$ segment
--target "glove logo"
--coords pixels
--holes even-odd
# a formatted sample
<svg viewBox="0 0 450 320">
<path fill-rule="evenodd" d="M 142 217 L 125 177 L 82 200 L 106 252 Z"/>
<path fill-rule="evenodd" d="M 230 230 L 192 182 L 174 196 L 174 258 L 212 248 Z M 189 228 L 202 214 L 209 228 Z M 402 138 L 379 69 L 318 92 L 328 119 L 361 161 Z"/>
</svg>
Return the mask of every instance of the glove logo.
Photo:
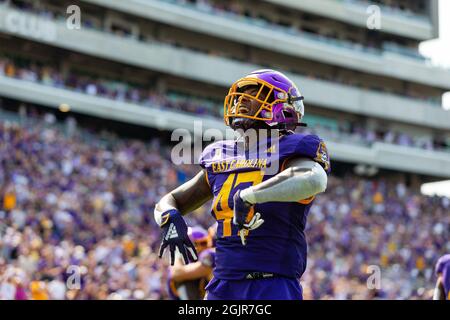
<svg viewBox="0 0 450 320">
<path fill-rule="evenodd" d="M 169 246 L 170 252 L 170 264 L 174 266 L 175 260 L 175 250 L 177 249 L 182 256 L 186 265 L 191 261 L 197 261 L 198 259 L 196 249 L 188 235 L 188 228 L 180 212 L 176 209 L 172 209 L 163 214 L 164 218 L 167 217 L 166 221 L 167 223 L 162 224 L 163 234 L 162 241 L 160 246 L 159 255 L 160 259 L 162 257 L 165 249 Z"/>
<path fill-rule="evenodd" d="M 165 239 L 167 240 L 169 239 L 178 238 L 178 236 L 179 236 L 176 228 L 174 224 L 172 223 L 171 223 Z"/>
</svg>

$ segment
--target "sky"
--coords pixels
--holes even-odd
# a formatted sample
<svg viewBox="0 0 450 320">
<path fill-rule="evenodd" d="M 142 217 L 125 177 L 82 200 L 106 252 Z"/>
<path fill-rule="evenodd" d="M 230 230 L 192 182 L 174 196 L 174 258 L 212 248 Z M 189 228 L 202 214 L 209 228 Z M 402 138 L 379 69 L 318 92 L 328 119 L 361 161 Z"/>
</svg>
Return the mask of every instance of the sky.
<svg viewBox="0 0 450 320">
<path fill-rule="evenodd" d="M 448 16 L 450 13 L 450 0 L 439 0 L 439 8 L 440 14 L 439 18 L 440 22 L 440 37 L 437 39 L 424 42 L 420 46 L 420 52 L 431 59 L 436 65 L 444 66 L 450 69 L 450 20 Z M 421 189 L 422 193 L 431 195 L 435 194 L 450 197 L 450 180 L 434 183 L 429 183 L 422 185 Z M 444 96 L 443 107 L 450 111 L 450 93 L 448 93 Z M 447 13 L 447 16 L 444 14 Z"/>
<path fill-rule="evenodd" d="M 450 20 L 448 16 L 450 13 L 450 0 L 439 0 L 439 10 L 440 14 L 439 18 L 440 32 L 440 38 L 432 40 L 421 43 L 420 48 L 420 52 L 425 56 L 430 58 L 434 64 L 448 68 L 450 73 Z M 450 92 L 444 96 L 443 108 L 450 110 Z M 448 12 L 447 16 L 444 15 Z"/>
</svg>

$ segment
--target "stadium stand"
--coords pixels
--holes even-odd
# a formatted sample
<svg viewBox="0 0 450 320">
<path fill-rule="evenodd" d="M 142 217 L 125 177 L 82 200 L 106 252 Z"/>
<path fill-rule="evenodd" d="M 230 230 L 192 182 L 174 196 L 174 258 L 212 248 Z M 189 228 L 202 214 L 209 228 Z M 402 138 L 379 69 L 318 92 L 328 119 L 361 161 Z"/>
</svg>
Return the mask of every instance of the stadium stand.
<svg viewBox="0 0 450 320">
<path fill-rule="evenodd" d="M 54 66 L 49 66 L 23 59 L 10 59 L 0 56 L 0 75 L 27 81 L 39 83 L 50 86 L 72 90 L 94 96 L 99 96 L 118 101 L 126 101 L 137 104 L 151 107 L 158 106 L 164 109 L 170 109 L 194 114 L 205 117 L 214 116 L 221 119 L 223 112 L 222 107 L 219 102 L 176 92 L 159 93 L 155 90 L 149 90 L 143 87 L 137 87 L 125 82 L 87 75 L 78 74 L 74 71 L 66 76 Z M 450 150 L 450 141 L 441 141 L 419 136 L 414 136 L 404 132 L 396 132 L 391 130 L 383 131 L 371 130 L 355 121 L 341 121 L 341 125 L 338 125 L 336 120 L 330 127 L 330 120 L 322 116 L 308 116 L 307 120 L 311 119 L 313 125 L 311 131 L 337 141 L 343 140 L 368 145 L 376 141 L 429 150 Z"/>
<path fill-rule="evenodd" d="M 420 184 L 450 177 L 450 114 L 442 109 L 442 94 L 450 89 L 449 71 L 433 65 L 418 52 L 420 42 L 438 37 L 436 0 L 414 0 L 316 0 L 309 7 L 289 0 L 127 0 L 115 1 L 93 0 L 0 0 L 0 299 L 169 299 L 166 286 L 168 262 L 157 258 L 161 232 L 153 220 L 154 205 L 162 195 L 198 173 L 198 165 L 174 165 L 171 160 L 170 123 L 187 125 L 196 120 L 210 121 L 213 128 L 223 125 L 223 98 L 229 85 L 250 68 L 274 68 L 290 74 L 305 96 L 307 128 L 297 129 L 320 135 L 329 148 L 332 170 L 326 193 L 318 196 L 310 213 L 306 233 L 308 241 L 308 267 L 302 279 L 305 299 L 431 299 L 435 282 L 434 267 L 437 258 L 450 251 L 450 198 L 420 194 Z M 382 31 L 366 29 L 366 8 L 375 4 L 382 8 Z M 207 204 L 187 217 L 187 224 L 208 227 L 214 222 Z M 81 30 L 66 29 L 67 6 L 74 4 L 82 8 Z M 367 282 L 372 266 L 381 267 L 382 285 L 380 290 L 368 289 Z M 97 106 L 102 112 L 91 112 Z"/>
<path fill-rule="evenodd" d="M 30 112 L 20 120 L 17 114 L 13 115 L 13 121 L 3 121 L 0 125 L 1 164 L 0 183 L 3 203 L 0 222 L 0 275 L 0 299 L 166 299 L 166 261 L 158 259 L 156 255 L 160 232 L 152 218 L 152 208 L 158 196 L 194 175 L 199 168 L 187 165 L 177 169 L 171 163 L 167 146 L 157 138 L 147 141 L 132 139 L 80 127 L 71 131 L 51 113 Z M 402 181 L 385 178 L 368 179 L 351 174 L 331 177 L 327 193 L 319 196 L 310 214 L 307 234 L 310 245 L 308 269 L 303 279 L 306 299 L 430 298 L 432 294 L 429 284 L 433 276 L 433 262 L 449 248 L 450 200 L 444 197 L 426 197 L 412 190 Z M 383 266 L 383 290 L 371 292 L 366 289 L 367 267 L 372 264 Z M 208 227 L 213 221 L 205 207 L 189 218 L 188 224 L 198 224 Z M 69 290 L 65 284 L 72 274 L 71 265 L 80 266 L 81 290 Z M 333 277 L 328 276 L 333 270 Z"/>
</svg>

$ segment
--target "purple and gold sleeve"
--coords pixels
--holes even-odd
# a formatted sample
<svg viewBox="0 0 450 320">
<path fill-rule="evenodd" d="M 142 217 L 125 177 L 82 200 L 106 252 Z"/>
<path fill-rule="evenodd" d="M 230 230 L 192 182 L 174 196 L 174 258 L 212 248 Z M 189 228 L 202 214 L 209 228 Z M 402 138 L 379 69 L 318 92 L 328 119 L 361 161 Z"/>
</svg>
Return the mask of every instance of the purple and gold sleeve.
<svg viewBox="0 0 450 320">
<path fill-rule="evenodd" d="M 446 297 L 446 298 L 450 300 L 450 254 L 446 254 L 440 258 L 436 264 L 436 267 L 435 272 L 437 276 L 441 276 L 442 278 L 442 283 Z"/>
<path fill-rule="evenodd" d="M 224 159 L 222 151 L 225 149 L 228 144 L 233 143 L 229 141 L 217 141 L 205 147 L 199 158 L 199 164 L 202 168 L 207 169 L 211 166 L 211 163 L 215 161 L 219 161 Z"/>
<path fill-rule="evenodd" d="M 446 295 L 446 299 L 450 300 L 450 263 L 447 263 L 447 264 L 442 273 L 442 282 L 444 289 L 444 291 Z"/>
<path fill-rule="evenodd" d="M 199 164 L 204 170 L 207 166 L 208 161 L 212 156 L 212 152 L 215 151 L 211 148 L 205 148 L 200 156 L 199 160 Z"/>
<path fill-rule="evenodd" d="M 437 261 L 435 271 L 436 275 L 442 274 L 444 270 L 447 265 L 449 265 L 450 267 L 450 254 L 447 254 L 443 256 Z"/>
<path fill-rule="evenodd" d="M 309 158 L 319 163 L 324 169 L 327 173 L 330 173 L 331 169 L 329 156 L 327 148 L 323 140 L 316 135 L 309 134 L 303 137 L 298 143 L 296 147 L 295 154 L 301 156 Z"/>
</svg>

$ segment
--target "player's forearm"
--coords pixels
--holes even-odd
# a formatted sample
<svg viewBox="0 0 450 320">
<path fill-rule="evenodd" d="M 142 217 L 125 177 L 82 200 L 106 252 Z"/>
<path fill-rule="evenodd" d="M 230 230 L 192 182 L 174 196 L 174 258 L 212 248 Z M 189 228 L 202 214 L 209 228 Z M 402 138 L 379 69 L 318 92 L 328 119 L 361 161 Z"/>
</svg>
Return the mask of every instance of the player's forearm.
<svg viewBox="0 0 450 320">
<path fill-rule="evenodd" d="M 156 204 L 154 212 L 155 221 L 160 225 L 161 223 L 161 215 L 168 210 L 176 209 L 183 215 L 197 209 L 210 199 L 213 197 L 207 181 L 205 172 L 201 171 L 194 177 L 166 195 Z"/>
<path fill-rule="evenodd" d="M 433 296 L 433 300 L 445 300 L 445 294 L 443 286 L 441 277 L 439 277 L 436 284 Z"/>
<path fill-rule="evenodd" d="M 291 167 L 283 171 L 274 177 L 256 186 L 251 187 L 242 191 L 241 196 L 242 199 L 252 204 L 270 202 L 294 202 L 312 197 L 317 194 L 325 191 L 327 184 L 327 175 L 321 166 L 317 162 L 312 162 L 305 165 Z"/>
</svg>

